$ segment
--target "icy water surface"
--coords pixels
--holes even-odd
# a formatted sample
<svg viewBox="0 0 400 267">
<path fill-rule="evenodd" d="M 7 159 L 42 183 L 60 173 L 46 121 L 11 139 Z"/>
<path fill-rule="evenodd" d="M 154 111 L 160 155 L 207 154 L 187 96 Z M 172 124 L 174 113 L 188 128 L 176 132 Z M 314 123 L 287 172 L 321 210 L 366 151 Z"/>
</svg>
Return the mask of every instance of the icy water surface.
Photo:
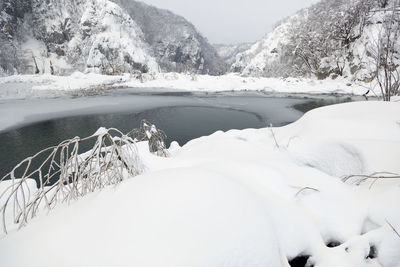
<svg viewBox="0 0 400 267">
<path fill-rule="evenodd" d="M 88 97 L 76 99 L 50 99 L 29 101 L 32 109 L 40 105 L 44 107 L 51 103 L 57 106 L 58 100 L 60 105 L 71 106 L 61 112 L 32 117 L 31 124 L 16 127 L 0 132 L 0 177 L 6 174 L 17 164 L 26 157 L 30 156 L 47 147 L 55 145 L 66 139 L 77 136 L 84 137 L 92 135 L 100 127 L 117 128 L 124 132 L 128 132 L 133 128 L 139 127 L 141 119 L 145 119 L 155 124 L 168 135 L 167 144 L 174 140 L 183 145 L 192 139 L 211 134 L 219 130 L 226 131 L 231 129 L 262 128 L 270 125 L 279 126 L 285 125 L 299 119 L 304 112 L 317 106 L 349 101 L 342 98 L 336 98 L 328 100 L 320 100 L 297 97 L 272 97 L 257 93 L 247 94 L 242 93 L 228 94 L 210 94 L 142 92 L 133 92 L 128 90 L 114 93 L 104 96 Z"/>
</svg>

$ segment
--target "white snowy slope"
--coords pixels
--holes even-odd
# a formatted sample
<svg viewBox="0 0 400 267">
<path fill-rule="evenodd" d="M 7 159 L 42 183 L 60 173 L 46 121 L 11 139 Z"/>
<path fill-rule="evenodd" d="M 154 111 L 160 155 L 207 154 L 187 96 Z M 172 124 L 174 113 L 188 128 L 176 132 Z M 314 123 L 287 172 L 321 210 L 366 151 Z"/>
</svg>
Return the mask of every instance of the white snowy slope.
<svg viewBox="0 0 400 267">
<path fill-rule="evenodd" d="M 130 0 L 112 0 L 117 3 L 138 23 L 144 34 L 145 40 L 151 47 L 153 54 L 160 66 L 161 70 L 168 72 L 188 72 L 202 74 L 220 75 L 226 72 L 226 64 L 218 55 L 216 50 L 200 32 L 196 29 L 194 25 L 184 18 L 167 10 L 157 8 L 153 6 L 141 2 Z"/>
<path fill-rule="evenodd" d="M 20 231 L 14 230 L 0 239 L 0 265 L 10 267 L 80 266 L 84 267 L 121 266 L 164 266 L 168 267 L 207 266 L 289 267 L 288 261 L 300 256 L 309 256 L 307 266 L 322 267 L 400 267 L 400 238 L 393 229 L 400 229 L 400 179 L 380 179 L 370 186 L 374 179 L 357 185 L 353 179 L 346 183 L 341 180 L 345 175 L 364 174 L 386 171 L 400 173 L 398 161 L 400 148 L 400 103 L 369 102 L 345 104 L 321 108 L 308 113 L 296 123 L 280 128 L 221 132 L 191 141 L 183 147 L 173 145 L 170 158 L 159 158 L 146 151 L 146 143 L 138 144 L 142 160 L 147 169 L 145 174 L 127 180 L 121 184 L 89 195 L 68 205 L 60 206 L 48 214 L 41 214 Z M 328 243 L 338 243 L 334 248 L 326 247 Z"/>
<path fill-rule="evenodd" d="M 69 46 L 72 51 L 85 50 L 84 54 L 88 54 L 86 65 L 87 70 L 97 73 L 102 73 L 103 63 L 109 61 L 117 61 L 123 66 L 118 66 L 124 72 L 128 71 L 133 68 L 146 72 L 149 71 L 153 72 L 157 71 L 158 66 L 155 59 L 149 55 L 150 51 L 149 47 L 144 41 L 143 33 L 134 20 L 120 7 L 116 4 L 112 2 L 104 0 L 98 0 L 94 2 L 88 2 L 85 7 L 85 10 L 80 20 L 80 31 L 70 42 Z M 105 66 L 105 68 L 112 68 L 108 72 L 119 72 L 113 64 L 118 64 L 113 62 L 108 62 L 109 66 Z M 91 32 L 95 32 L 98 34 L 90 35 Z M 111 55 L 107 56 L 107 50 Z M 133 63 L 138 65 L 134 67 Z M 116 57 L 114 58 L 106 58 L 108 57 Z"/>
<path fill-rule="evenodd" d="M 335 79 L 340 76 L 352 81 L 358 81 L 371 82 L 375 77 L 376 67 L 374 63 L 374 55 L 379 38 L 385 34 L 385 23 L 391 22 L 395 25 L 399 23 L 399 14 L 392 15 L 392 6 L 396 5 L 398 10 L 399 1 L 375 1 L 353 0 L 344 1 L 324 0 L 298 12 L 280 23 L 274 30 L 255 43 L 247 51 L 237 54 L 235 62 L 231 66 L 231 71 L 245 76 L 282 77 L 314 77 L 320 79 L 325 79 L 329 77 Z M 395 66 L 399 67 L 400 44 L 398 34 L 393 32 L 389 35 L 393 40 L 393 62 Z"/>
<path fill-rule="evenodd" d="M 267 34 L 264 38 L 259 41 L 255 43 L 248 49 L 236 55 L 234 61 L 232 62 L 231 69 L 234 72 L 238 72 L 245 76 L 254 76 L 256 77 L 265 76 L 267 66 L 272 66 L 273 63 L 279 59 L 280 53 L 280 45 L 284 44 L 288 41 L 286 37 L 292 21 L 288 21 L 278 26 L 271 32 Z"/>
<path fill-rule="evenodd" d="M 213 45 L 216 49 L 220 57 L 223 59 L 230 65 L 235 62 L 236 56 L 238 54 L 247 50 L 251 47 L 252 43 L 242 43 L 238 44 L 234 44 L 232 45 L 226 44 L 215 44 Z"/>
<path fill-rule="evenodd" d="M 226 69 L 225 64 L 218 56 L 215 50 L 190 22 L 185 19 L 166 10 L 159 9 L 140 2 L 126 0 L 77 0 L 73 1 L 59 0 L 3 0 L 0 4 L 0 77 L 15 74 L 53 73 L 59 75 L 70 74 L 77 70 L 112 75 L 124 73 L 171 71 L 188 71 L 196 73 L 219 74 L 224 73 Z"/>
<path fill-rule="evenodd" d="M 108 0 L 78 1 L 71 2 L 67 1 L 52 0 L 48 2 L 32 0 L 31 5 L 32 15 L 26 14 L 22 25 L 18 29 L 26 32 L 26 36 L 19 41 L 23 50 L 27 57 L 26 62 L 28 66 L 25 72 L 29 73 L 29 65 L 31 69 L 30 73 L 34 73 L 35 66 L 31 56 L 34 55 L 40 73 L 50 73 L 52 65 L 54 73 L 59 74 L 69 73 L 76 69 L 84 70 L 98 73 L 111 74 L 121 71 L 128 72 L 134 70 L 158 71 L 157 64 L 155 58 L 151 56 L 149 46 L 145 43 L 143 33 L 140 28 L 124 10 L 116 4 Z M 18 37 L 15 33 L 13 40 L 18 43 Z"/>
</svg>

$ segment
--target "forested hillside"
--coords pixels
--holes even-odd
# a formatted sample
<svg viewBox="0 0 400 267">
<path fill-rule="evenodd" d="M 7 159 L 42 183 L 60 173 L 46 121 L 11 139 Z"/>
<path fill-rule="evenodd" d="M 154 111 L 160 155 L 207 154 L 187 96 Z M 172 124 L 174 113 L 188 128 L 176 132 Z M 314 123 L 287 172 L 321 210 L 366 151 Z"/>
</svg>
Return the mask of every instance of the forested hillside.
<svg viewBox="0 0 400 267">
<path fill-rule="evenodd" d="M 232 65 L 231 70 L 247 76 L 283 77 L 314 76 L 321 80 L 329 77 L 334 78 L 341 76 L 356 80 L 370 82 L 378 76 L 379 69 L 388 70 L 398 79 L 398 70 L 400 61 L 399 32 L 399 2 L 391 0 L 323 0 L 309 8 L 300 11 L 282 22 L 270 33 L 264 38 L 256 43 L 248 50 L 236 56 L 236 60 Z"/>
<path fill-rule="evenodd" d="M 111 1 L 107 0 L 5 0 L 0 3 L 0 72 L 7 75 L 19 73 L 25 74 L 40 73 L 68 74 L 76 70 L 93 72 L 105 74 L 117 74 L 131 72 L 183 71 L 204 74 L 223 74 L 226 69 L 224 62 L 218 56 L 216 51 L 200 33 L 187 20 L 168 11 L 159 9 L 139 2 L 120 0 Z"/>
</svg>

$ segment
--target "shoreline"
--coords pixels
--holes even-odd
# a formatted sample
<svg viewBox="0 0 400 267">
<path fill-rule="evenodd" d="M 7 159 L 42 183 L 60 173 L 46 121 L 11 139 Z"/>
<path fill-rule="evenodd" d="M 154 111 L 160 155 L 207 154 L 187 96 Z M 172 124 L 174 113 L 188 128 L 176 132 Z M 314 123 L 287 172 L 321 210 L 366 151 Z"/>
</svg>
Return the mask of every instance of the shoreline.
<svg viewBox="0 0 400 267">
<path fill-rule="evenodd" d="M 365 100 L 359 96 L 341 95 L 314 95 L 308 94 L 268 93 L 260 91 L 222 91 L 218 92 L 180 91 L 172 91 L 168 88 L 150 90 L 141 87 L 141 91 L 136 88 L 123 89 L 109 90 L 103 94 L 75 97 L 70 95 L 66 95 L 40 98 L 22 99 L 10 99 L 0 100 L 0 112 L 5 115 L 0 118 L 0 133 L 4 133 L 8 131 L 44 121 L 84 115 L 94 115 L 104 113 L 117 113 L 129 111 L 135 112 L 137 111 L 169 106 L 182 105 L 179 101 L 175 103 L 165 102 L 166 97 L 173 97 L 176 99 L 182 97 L 181 102 L 190 102 L 189 99 L 204 99 L 224 96 L 229 97 L 246 97 L 275 98 L 280 99 L 285 98 L 290 99 L 303 100 L 303 102 L 313 102 L 317 103 L 322 101 L 332 102 L 331 104 L 346 102 L 349 97 L 352 101 Z M 135 96 L 147 96 L 155 100 L 155 103 L 145 103 L 141 104 L 135 103 L 135 107 L 130 107 L 131 101 L 128 99 Z M 200 100 L 197 104 L 201 106 L 213 106 Z M 296 103 L 292 108 L 303 113 L 308 110 L 305 110 L 296 108 Z M 187 105 L 193 105 L 192 102 Z"/>
<path fill-rule="evenodd" d="M 11 99 L 52 98 L 52 97 L 69 96 L 77 97 L 98 95 L 115 90 L 125 90 L 129 89 L 142 90 L 157 90 L 177 92 L 206 92 L 210 93 L 225 92 L 261 92 L 267 94 L 296 94 L 340 96 L 363 96 L 369 89 L 371 92 L 369 96 L 378 97 L 377 93 L 373 93 L 374 84 L 366 84 L 359 82 L 352 82 L 343 78 L 320 80 L 305 78 L 277 78 L 243 77 L 233 73 L 220 76 L 198 75 L 175 73 L 144 74 L 139 78 L 135 76 L 128 74 L 117 76 L 109 76 L 90 73 L 86 74 L 76 72 L 68 76 L 54 76 L 46 74 L 42 75 L 19 75 L 4 77 L 0 77 L 0 100 Z"/>
</svg>

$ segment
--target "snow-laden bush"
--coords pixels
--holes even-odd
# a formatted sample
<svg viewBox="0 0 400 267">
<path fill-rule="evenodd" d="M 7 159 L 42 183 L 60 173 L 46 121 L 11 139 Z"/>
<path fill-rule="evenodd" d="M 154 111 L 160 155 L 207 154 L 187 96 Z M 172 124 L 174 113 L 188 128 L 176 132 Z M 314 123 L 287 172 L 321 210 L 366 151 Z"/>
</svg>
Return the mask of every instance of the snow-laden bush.
<svg viewBox="0 0 400 267">
<path fill-rule="evenodd" d="M 101 128 L 93 135 L 85 138 L 76 137 L 62 142 L 58 145 L 44 149 L 33 156 L 27 158 L 21 162 L 9 173 L 0 179 L 0 211 L 4 232 L 7 233 L 7 226 L 13 223 L 23 227 L 29 219 L 35 217 L 41 209 L 51 210 L 59 203 L 69 202 L 110 185 L 115 185 L 130 177 L 138 176 L 144 169 L 136 147 L 137 142 L 147 141 L 150 152 L 159 156 L 167 157 L 168 153 L 165 144 L 166 135 L 153 124 L 143 120 L 140 127 L 125 134 L 114 128 L 109 129 Z"/>
<path fill-rule="evenodd" d="M 140 142 L 141 141 L 147 141 L 148 143 L 150 152 L 159 155 L 157 156 L 167 157 L 168 155 L 168 151 L 167 151 L 165 143 L 166 135 L 163 131 L 159 129 L 153 124 L 145 120 L 142 120 L 140 128 L 133 130 L 133 135 L 135 136 L 135 140 Z"/>
<path fill-rule="evenodd" d="M 144 170 L 138 155 L 136 147 L 136 141 L 130 136 L 132 132 L 126 135 L 115 129 L 108 129 L 100 128 L 95 134 L 86 138 L 77 137 L 62 142 L 57 146 L 46 148 L 35 155 L 27 158 L 20 163 L 8 174 L 0 180 L 0 209 L 4 233 L 7 233 L 7 226 L 11 223 L 17 224 L 21 227 L 26 224 L 28 220 L 36 216 L 41 209 L 51 210 L 59 203 L 68 202 L 84 196 L 89 193 L 103 188 L 110 185 L 115 185 L 128 178 L 138 175 Z M 38 189 L 31 185 L 35 179 Z"/>
</svg>

